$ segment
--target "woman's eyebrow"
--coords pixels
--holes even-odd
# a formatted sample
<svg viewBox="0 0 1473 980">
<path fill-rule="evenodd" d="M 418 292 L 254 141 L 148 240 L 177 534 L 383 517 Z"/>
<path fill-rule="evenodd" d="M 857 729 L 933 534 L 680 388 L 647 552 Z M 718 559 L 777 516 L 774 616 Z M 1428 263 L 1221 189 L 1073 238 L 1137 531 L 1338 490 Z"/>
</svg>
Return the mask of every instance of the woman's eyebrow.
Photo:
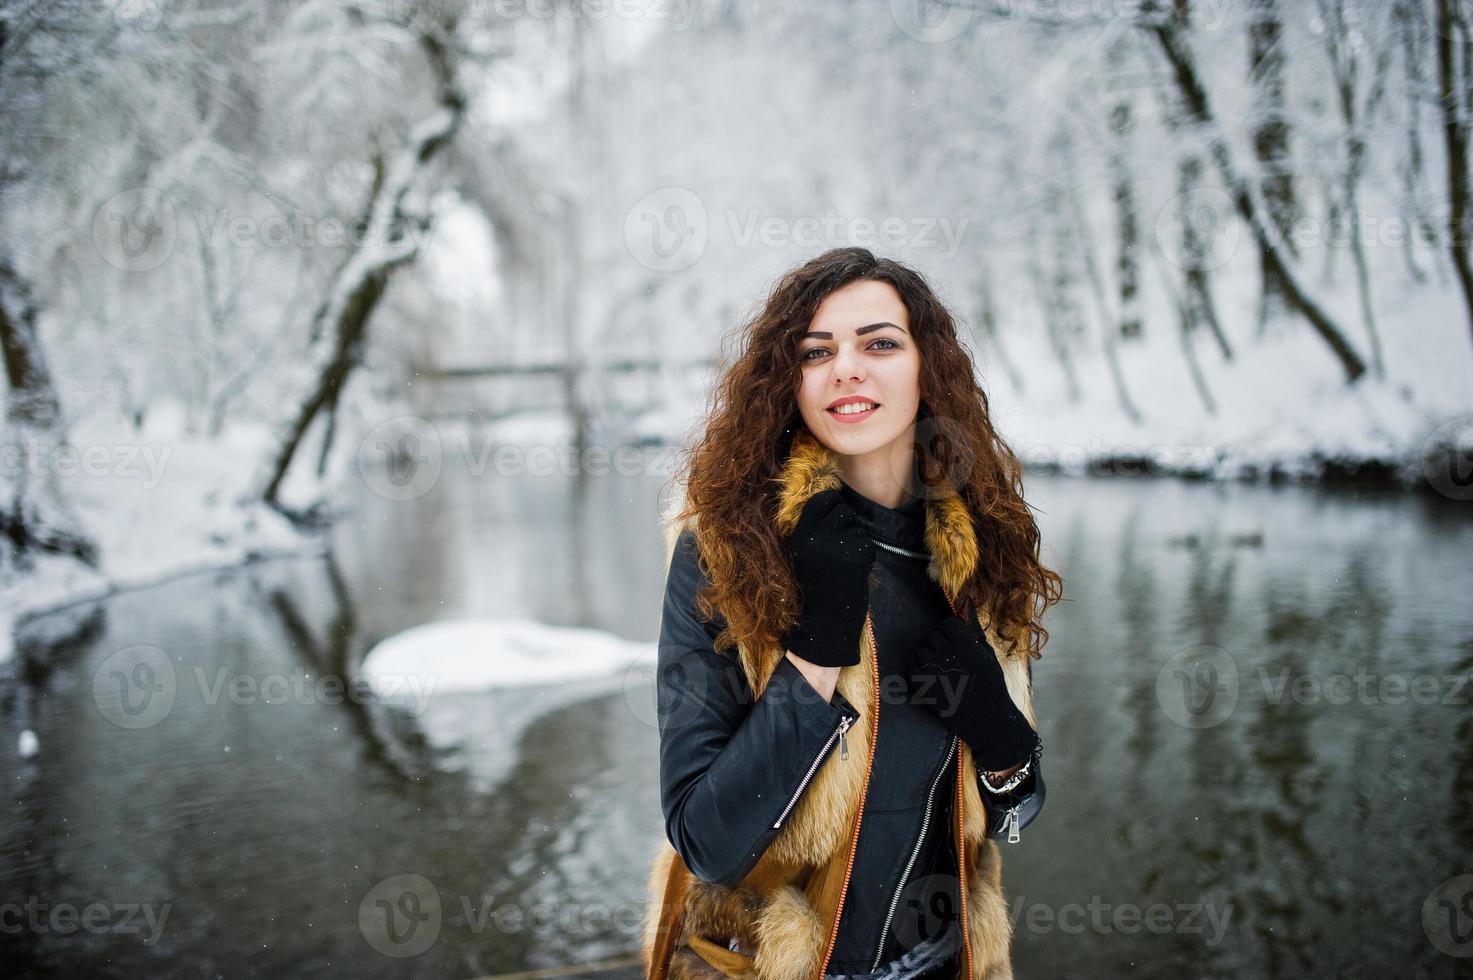
<svg viewBox="0 0 1473 980">
<path fill-rule="evenodd" d="M 904 333 L 904 329 L 893 323 L 886 321 L 879 322 L 860 327 L 855 331 L 856 335 L 863 335 L 885 327 L 889 327 L 899 330 Z M 833 339 L 832 332 L 824 331 L 809 331 L 800 339 Z"/>
</svg>

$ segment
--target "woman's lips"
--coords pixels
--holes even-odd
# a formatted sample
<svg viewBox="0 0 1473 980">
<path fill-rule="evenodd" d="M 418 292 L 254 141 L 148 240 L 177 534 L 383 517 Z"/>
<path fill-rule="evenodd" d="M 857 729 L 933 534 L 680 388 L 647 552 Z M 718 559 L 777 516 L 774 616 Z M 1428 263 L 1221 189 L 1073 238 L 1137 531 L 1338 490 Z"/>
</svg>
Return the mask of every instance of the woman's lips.
<svg viewBox="0 0 1473 980">
<path fill-rule="evenodd" d="M 844 423 L 853 423 L 862 421 L 872 416 L 881 406 L 877 404 L 875 406 L 862 412 L 840 413 L 833 410 L 826 410 L 834 420 Z"/>
</svg>

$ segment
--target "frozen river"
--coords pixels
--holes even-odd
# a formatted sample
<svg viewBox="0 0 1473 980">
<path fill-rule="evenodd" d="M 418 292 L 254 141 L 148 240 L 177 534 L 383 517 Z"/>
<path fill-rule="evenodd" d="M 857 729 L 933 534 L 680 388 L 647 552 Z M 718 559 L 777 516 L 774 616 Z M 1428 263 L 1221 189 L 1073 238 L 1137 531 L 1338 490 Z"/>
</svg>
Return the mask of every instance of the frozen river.
<svg viewBox="0 0 1473 980">
<path fill-rule="evenodd" d="M 504 617 L 599 630 L 654 646 L 663 577 L 655 514 L 662 476 L 459 478 L 447 472 L 430 492 L 401 501 L 364 486 L 354 514 L 334 529 L 331 558 L 264 563 L 231 573 L 200 575 L 28 623 L 16 640 L 14 678 L 0 687 L 0 772 L 9 795 L 0 822 L 0 958 L 15 977 L 473 977 L 605 960 L 635 953 L 646 864 L 660 836 L 655 728 L 646 669 L 620 670 L 610 681 L 434 693 L 416 710 L 388 707 L 341 684 L 376 643 L 426 621 Z M 1466 503 L 1384 491 L 1204 485 L 1165 479 L 1099 480 L 1031 476 L 1026 487 L 1043 529 L 1046 563 L 1064 575 L 1067 600 L 1049 612 L 1051 640 L 1034 672 L 1049 802 L 1020 844 L 1004 847 L 1004 880 L 1015 918 L 1015 966 L 1020 976 L 1452 976 L 1461 962 L 1438 947 L 1460 939 L 1438 916 L 1472 900 L 1473 776 L 1473 526 Z"/>
</svg>

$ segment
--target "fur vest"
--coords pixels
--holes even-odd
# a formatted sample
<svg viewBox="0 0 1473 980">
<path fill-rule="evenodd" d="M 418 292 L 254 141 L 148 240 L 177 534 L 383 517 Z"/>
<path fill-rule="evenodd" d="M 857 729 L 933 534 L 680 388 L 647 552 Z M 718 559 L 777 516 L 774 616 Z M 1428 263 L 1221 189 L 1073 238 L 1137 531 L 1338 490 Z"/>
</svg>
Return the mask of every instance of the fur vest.
<svg viewBox="0 0 1473 980">
<path fill-rule="evenodd" d="M 835 943 L 861 825 L 865 795 L 872 774 L 880 689 L 872 623 L 867 620 L 860 642 L 860 663 L 841 668 L 836 687 L 862 714 L 849 730 L 851 751 L 859 749 L 859 764 L 837 762 L 837 752 L 825 761 L 760 860 L 738 886 L 730 888 L 703 881 L 689 871 L 668 840 L 663 842 L 649 869 L 642 933 L 642 959 L 649 980 L 742 977 L 758 980 L 821 980 Z M 960 741 L 956 764 L 953 832 L 961 884 L 962 976 L 973 980 L 1011 978 L 1011 926 L 1001 882 L 1001 855 L 997 843 L 986 836 L 987 822 L 969 746 Z M 927 571 L 955 608 L 957 594 L 980 560 L 971 514 L 954 489 L 926 501 L 925 539 L 931 558 Z M 835 455 L 811 435 L 800 429 L 783 468 L 776 521 L 780 534 L 790 535 L 808 498 L 841 485 Z M 979 625 L 999 658 L 1010 694 L 1036 730 L 1025 651 L 997 634 L 979 613 Z M 752 692 L 759 697 L 785 651 L 777 647 L 750 650 L 739 645 L 737 655 Z M 741 954 L 707 937 L 737 936 L 755 955 Z M 672 522 L 665 530 L 667 563 L 682 529 Z"/>
</svg>

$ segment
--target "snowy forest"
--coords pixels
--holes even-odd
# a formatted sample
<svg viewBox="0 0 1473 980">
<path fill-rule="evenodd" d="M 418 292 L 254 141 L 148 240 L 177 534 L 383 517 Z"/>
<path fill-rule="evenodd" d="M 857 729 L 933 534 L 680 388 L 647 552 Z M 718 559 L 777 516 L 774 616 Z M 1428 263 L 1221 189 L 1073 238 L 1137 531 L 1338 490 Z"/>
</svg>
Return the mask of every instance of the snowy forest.
<svg viewBox="0 0 1473 980">
<path fill-rule="evenodd" d="M 1448 0 L 1175 0 L 1169 3 L 599 4 L 314 0 L 228 4 L 172 0 L 11 0 L 0 22 L 0 325 L 6 367 L 3 577 L 33 604 L 186 563 L 268 553 L 331 519 L 335 485 L 380 450 L 363 449 L 365 436 L 394 417 L 440 427 L 514 424 L 539 439 L 563 430 L 574 446 L 679 443 L 700 413 L 721 342 L 781 268 L 826 246 L 862 243 L 933 275 L 964 322 L 1001 424 L 1031 465 L 1067 472 L 1177 472 L 1212 478 L 1373 474 L 1468 489 L 1447 471 L 1466 461 L 1473 372 L 1473 266 L 1468 247 L 1473 41 L 1466 5 Z"/>
</svg>

